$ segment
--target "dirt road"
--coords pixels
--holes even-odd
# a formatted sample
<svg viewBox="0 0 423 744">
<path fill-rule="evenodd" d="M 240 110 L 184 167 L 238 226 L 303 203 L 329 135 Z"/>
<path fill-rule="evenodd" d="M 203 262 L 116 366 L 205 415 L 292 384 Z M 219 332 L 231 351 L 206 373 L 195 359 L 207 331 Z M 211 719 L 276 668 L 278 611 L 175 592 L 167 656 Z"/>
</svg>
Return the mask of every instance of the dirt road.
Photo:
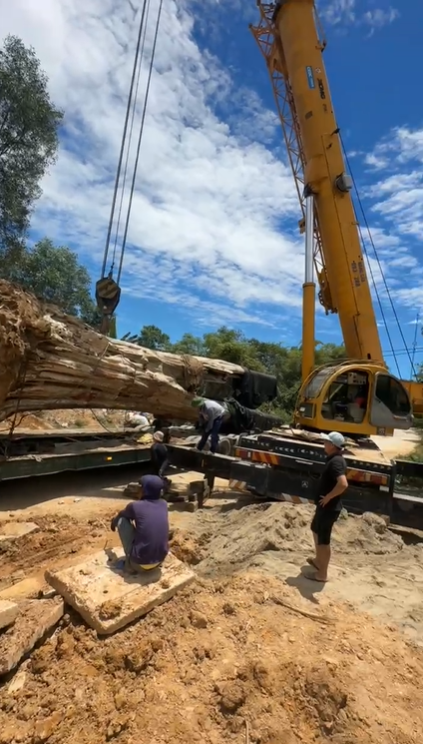
<svg viewBox="0 0 423 744">
<path fill-rule="evenodd" d="M 105 740 L 125 744 L 179 744 L 189 741 L 211 744 L 315 744 L 419 744 L 423 722 L 423 651 L 423 543 L 418 535 L 404 538 L 389 531 L 378 517 L 346 518 L 336 528 L 332 581 L 324 587 L 308 581 L 305 560 L 309 552 L 309 508 L 278 504 L 249 504 L 222 490 L 221 496 L 196 513 L 171 511 L 172 551 L 196 568 L 198 583 L 132 627 L 108 639 L 100 640 L 71 612 L 50 640 L 34 652 L 12 679 L 19 681 L 17 692 L 8 692 L 10 681 L 0 689 L 0 744 L 47 742 L 51 744 L 104 744 Z M 88 473 L 65 479 L 56 478 L 2 485 L 0 524 L 17 520 L 36 521 L 40 530 L 14 542 L 0 542 L 0 597 L 20 599 L 36 594 L 44 584 L 44 568 L 80 562 L 82 555 L 116 544 L 116 535 L 109 530 L 110 517 L 123 505 L 122 489 L 138 472 L 133 469 L 102 475 Z"/>
<path fill-rule="evenodd" d="M 396 430 L 393 437 L 373 436 L 372 438 L 382 452 L 389 458 L 394 459 L 395 457 L 402 458 L 409 456 L 421 442 L 421 435 L 415 430 L 404 431 Z"/>
</svg>

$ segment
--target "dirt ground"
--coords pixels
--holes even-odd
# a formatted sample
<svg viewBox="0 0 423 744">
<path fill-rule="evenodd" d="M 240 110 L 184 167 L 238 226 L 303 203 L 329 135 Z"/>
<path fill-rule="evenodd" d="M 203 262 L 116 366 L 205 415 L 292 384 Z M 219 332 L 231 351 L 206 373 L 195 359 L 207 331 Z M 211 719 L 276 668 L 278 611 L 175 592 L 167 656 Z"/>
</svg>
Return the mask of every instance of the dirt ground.
<svg viewBox="0 0 423 744">
<path fill-rule="evenodd" d="M 83 409 L 73 409 L 71 410 L 64 410 L 42 411 L 36 413 L 20 414 L 16 417 L 16 420 L 10 419 L 6 421 L 0 422 L 0 432 L 9 431 L 12 424 L 15 431 L 19 430 L 48 431 L 54 429 L 89 429 L 94 431 L 111 430 L 122 430 L 126 414 L 124 411 L 116 411 L 104 409 L 97 410 Z"/>
<path fill-rule="evenodd" d="M 224 490 L 227 484 L 219 482 L 220 493 L 201 512 L 189 513 L 170 508 L 173 553 L 194 567 L 198 582 L 141 621 L 106 640 L 101 640 L 71 611 L 56 630 L 0 687 L 0 743 L 99 744 L 112 740 L 120 744 L 181 744 L 185 742 L 252 744 L 421 744 L 423 705 L 423 536 L 389 532 L 382 520 L 371 516 L 342 519 L 335 532 L 332 581 L 323 587 L 308 580 L 305 560 L 309 553 L 310 508 L 278 504 L 252 504 Z M 84 554 L 116 545 L 116 535 L 109 530 L 110 517 L 123 506 L 122 489 L 138 475 L 134 468 L 112 474 L 84 473 L 65 479 L 57 477 L 2 485 L 0 525 L 21 520 L 37 522 L 39 530 L 16 541 L 0 541 L 0 597 L 19 600 L 36 595 L 44 585 L 44 569 L 79 562 Z M 176 476 L 181 484 L 194 476 Z"/>
</svg>

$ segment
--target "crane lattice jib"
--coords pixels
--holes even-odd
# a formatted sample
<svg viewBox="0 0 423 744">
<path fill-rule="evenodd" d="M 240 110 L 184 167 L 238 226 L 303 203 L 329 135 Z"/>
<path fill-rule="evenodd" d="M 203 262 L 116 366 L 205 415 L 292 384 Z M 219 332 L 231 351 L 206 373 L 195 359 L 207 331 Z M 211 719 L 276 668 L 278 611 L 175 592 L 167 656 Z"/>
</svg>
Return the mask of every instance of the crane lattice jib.
<svg viewBox="0 0 423 744">
<path fill-rule="evenodd" d="M 320 299 L 327 312 L 338 312 L 348 357 L 357 359 L 382 361 L 382 350 L 362 250 L 356 215 L 350 193 L 351 180 L 345 173 L 345 166 L 339 133 L 335 118 L 322 56 L 325 45 L 319 37 L 313 0 L 280 0 L 276 4 L 258 2 L 260 21 L 258 25 L 250 28 L 266 61 L 302 209 L 304 214 L 304 193 L 313 193 L 315 205 L 315 234 L 314 257 L 320 289 Z"/>
</svg>

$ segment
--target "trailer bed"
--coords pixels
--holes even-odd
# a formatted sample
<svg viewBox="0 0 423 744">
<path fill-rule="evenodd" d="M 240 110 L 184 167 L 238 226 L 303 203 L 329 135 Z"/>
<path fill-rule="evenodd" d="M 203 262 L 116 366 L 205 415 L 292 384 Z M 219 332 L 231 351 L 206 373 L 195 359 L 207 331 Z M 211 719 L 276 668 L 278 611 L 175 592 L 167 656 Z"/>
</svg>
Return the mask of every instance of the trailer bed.
<svg viewBox="0 0 423 744">
<path fill-rule="evenodd" d="M 128 465 L 148 462 L 150 458 L 149 450 L 150 442 L 137 442 L 141 435 L 130 432 L 107 432 L 71 430 L 51 430 L 43 433 L 20 430 L 11 437 L 0 434 L 0 480 L 8 480 L 29 477 L 49 475 L 62 472 Z"/>
</svg>

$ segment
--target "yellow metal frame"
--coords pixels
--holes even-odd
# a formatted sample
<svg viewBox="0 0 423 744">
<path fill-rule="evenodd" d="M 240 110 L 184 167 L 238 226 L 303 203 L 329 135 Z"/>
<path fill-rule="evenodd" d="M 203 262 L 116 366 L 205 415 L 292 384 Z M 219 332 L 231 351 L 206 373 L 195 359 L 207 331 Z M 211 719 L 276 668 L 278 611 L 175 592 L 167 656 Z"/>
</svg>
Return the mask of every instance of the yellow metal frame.
<svg viewBox="0 0 423 744">
<path fill-rule="evenodd" d="M 360 359 L 351 367 L 367 373 L 373 391 L 377 373 L 389 374 L 384 362 L 377 324 L 352 200 L 348 190 L 335 186 L 344 175 L 345 164 L 322 55 L 326 45 L 319 31 L 314 0 L 281 0 L 278 4 L 257 1 L 261 20 L 250 28 L 266 63 L 303 216 L 299 230 L 304 231 L 305 217 L 305 191 L 312 192 L 315 207 L 313 256 L 319 287 L 319 300 L 327 313 L 338 313 L 347 355 L 351 359 Z M 321 415 L 325 393 L 341 370 L 336 367 L 316 399 L 308 401 L 315 407 L 312 421 L 300 414 L 307 382 L 306 376 L 310 371 L 314 346 L 314 301 L 311 284 L 303 287 L 303 384 L 295 414 L 295 424 L 324 431 L 335 426 Z M 378 432 L 369 422 L 369 409 L 362 424 L 336 421 L 337 430 L 362 436 Z M 403 387 L 413 395 L 418 384 L 406 383 Z M 418 390 L 423 411 L 423 385 Z M 392 435 L 393 429 L 387 429 L 383 433 Z"/>
</svg>

